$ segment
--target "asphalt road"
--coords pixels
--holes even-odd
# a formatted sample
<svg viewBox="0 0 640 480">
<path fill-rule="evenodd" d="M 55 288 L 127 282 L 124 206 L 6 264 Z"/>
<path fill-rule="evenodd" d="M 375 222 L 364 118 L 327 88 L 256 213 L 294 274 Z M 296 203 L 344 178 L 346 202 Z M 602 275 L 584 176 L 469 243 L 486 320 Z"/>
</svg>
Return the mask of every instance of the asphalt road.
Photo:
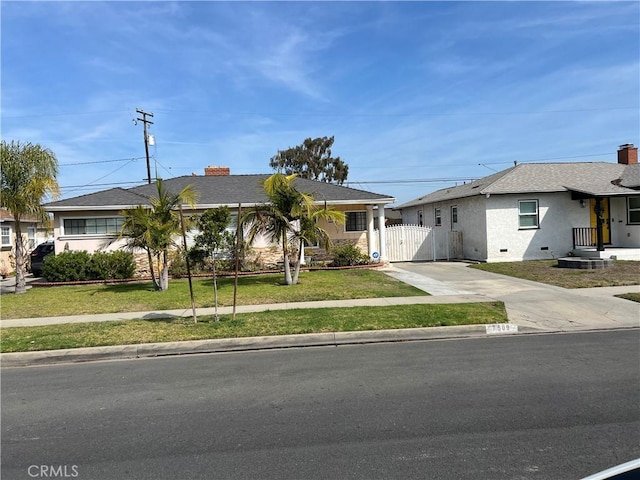
<svg viewBox="0 0 640 480">
<path fill-rule="evenodd" d="M 298 349 L 2 369 L 2 479 L 58 478 L 109 479 L 569 479 L 581 477 L 640 456 L 640 330 L 525 336 Z"/>
</svg>

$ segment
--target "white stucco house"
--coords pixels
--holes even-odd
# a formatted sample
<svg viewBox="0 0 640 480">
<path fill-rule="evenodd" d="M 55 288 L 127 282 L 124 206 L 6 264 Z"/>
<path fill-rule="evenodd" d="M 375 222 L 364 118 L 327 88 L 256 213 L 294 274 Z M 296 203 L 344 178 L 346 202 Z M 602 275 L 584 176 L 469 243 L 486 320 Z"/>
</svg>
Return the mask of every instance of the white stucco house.
<svg viewBox="0 0 640 480">
<path fill-rule="evenodd" d="M 434 231 L 436 259 L 446 258 L 447 242 L 454 236 L 461 244 L 462 258 L 486 262 L 513 261 L 557 258 L 573 254 L 633 260 L 640 260 L 640 166 L 637 161 L 637 148 L 627 143 L 618 149 L 618 162 L 520 164 L 500 172 L 463 185 L 439 190 L 396 207 L 402 214 L 403 223 L 430 227 Z"/>
<path fill-rule="evenodd" d="M 54 237 L 56 252 L 66 250 L 84 250 L 90 253 L 97 251 L 111 251 L 123 248 L 125 240 L 117 238 L 123 223 L 122 210 L 139 205 L 149 206 L 151 197 L 157 194 L 157 186 L 153 183 L 129 188 L 114 188 L 49 203 L 44 206 L 45 210 L 53 215 Z M 385 225 L 385 205 L 395 202 L 395 198 L 389 196 L 328 183 L 299 178 L 293 182 L 300 191 L 312 194 L 320 205 L 326 204 L 345 213 L 347 222 L 343 225 L 325 223 L 321 225 L 335 243 L 352 242 L 371 255 L 378 240 L 374 235 L 384 237 Z M 244 209 L 268 202 L 262 184 L 269 174 L 244 175 L 231 175 L 228 167 L 212 166 L 205 168 L 205 174 L 176 177 L 162 180 L 164 188 L 177 193 L 190 184 L 200 195 L 194 210 L 184 205 L 184 213 L 188 215 L 200 213 L 208 209 L 227 206 L 236 217 L 239 205 Z M 272 245 L 259 238 L 252 248 L 264 256 L 281 257 Z M 375 222 L 383 227 L 374 230 Z"/>
</svg>

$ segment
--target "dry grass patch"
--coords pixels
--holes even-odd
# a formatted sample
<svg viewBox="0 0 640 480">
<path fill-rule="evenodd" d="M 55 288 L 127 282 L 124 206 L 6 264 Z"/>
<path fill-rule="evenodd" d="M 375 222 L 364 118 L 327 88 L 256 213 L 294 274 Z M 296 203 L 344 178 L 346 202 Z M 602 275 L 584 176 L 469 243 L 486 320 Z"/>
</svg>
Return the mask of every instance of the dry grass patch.
<svg viewBox="0 0 640 480">
<path fill-rule="evenodd" d="M 476 264 L 469 267 L 486 271 L 558 286 L 566 288 L 582 288 L 616 286 L 635 285 L 640 284 L 640 262 L 634 261 L 616 261 L 613 266 L 603 269 L 588 270 L 561 268 L 557 268 L 557 260 L 545 260 L 541 261 L 532 261 Z"/>
</svg>

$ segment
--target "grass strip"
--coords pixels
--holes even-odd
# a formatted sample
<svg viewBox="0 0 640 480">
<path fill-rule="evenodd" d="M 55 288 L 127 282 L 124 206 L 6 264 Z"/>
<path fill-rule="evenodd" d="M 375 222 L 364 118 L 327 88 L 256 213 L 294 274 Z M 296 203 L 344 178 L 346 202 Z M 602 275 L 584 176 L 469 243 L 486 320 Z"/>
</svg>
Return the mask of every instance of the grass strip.
<svg viewBox="0 0 640 480">
<path fill-rule="evenodd" d="M 615 261 L 613 266 L 602 269 L 592 269 L 594 270 L 562 268 L 557 267 L 557 260 L 485 263 L 470 265 L 470 267 L 486 271 L 567 288 L 583 288 L 617 286 L 636 285 L 640 283 L 640 261 Z"/>
<path fill-rule="evenodd" d="M 312 309 L 301 309 L 238 314 L 233 322 L 230 315 L 223 315 L 218 323 L 211 317 L 201 317 L 196 325 L 191 318 L 116 321 L 29 327 L 14 327 L 2 329 L 1 352 L 6 353 L 100 346 L 243 337 L 372 330 L 499 323 L 508 322 L 503 302 L 486 302 L 488 303 L 430 305 L 426 304 L 377 307 L 363 307 Z"/>
<path fill-rule="evenodd" d="M 640 293 L 638 293 L 630 292 L 630 293 L 615 295 L 617 297 L 629 300 L 640 303 Z"/>
</svg>

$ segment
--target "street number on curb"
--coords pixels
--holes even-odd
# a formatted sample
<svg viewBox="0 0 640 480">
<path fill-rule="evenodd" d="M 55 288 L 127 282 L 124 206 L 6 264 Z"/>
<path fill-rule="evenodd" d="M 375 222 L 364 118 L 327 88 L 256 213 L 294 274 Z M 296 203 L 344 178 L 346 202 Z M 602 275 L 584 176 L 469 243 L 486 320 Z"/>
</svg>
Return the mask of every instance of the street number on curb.
<svg viewBox="0 0 640 480">
<path fill-rule="evenodd" d="M 496 334 L 517 333 L 518 331 L 518 326 L 511 324 L 490 324 L 486 326 L 486 334 Z"/>
</svg>

